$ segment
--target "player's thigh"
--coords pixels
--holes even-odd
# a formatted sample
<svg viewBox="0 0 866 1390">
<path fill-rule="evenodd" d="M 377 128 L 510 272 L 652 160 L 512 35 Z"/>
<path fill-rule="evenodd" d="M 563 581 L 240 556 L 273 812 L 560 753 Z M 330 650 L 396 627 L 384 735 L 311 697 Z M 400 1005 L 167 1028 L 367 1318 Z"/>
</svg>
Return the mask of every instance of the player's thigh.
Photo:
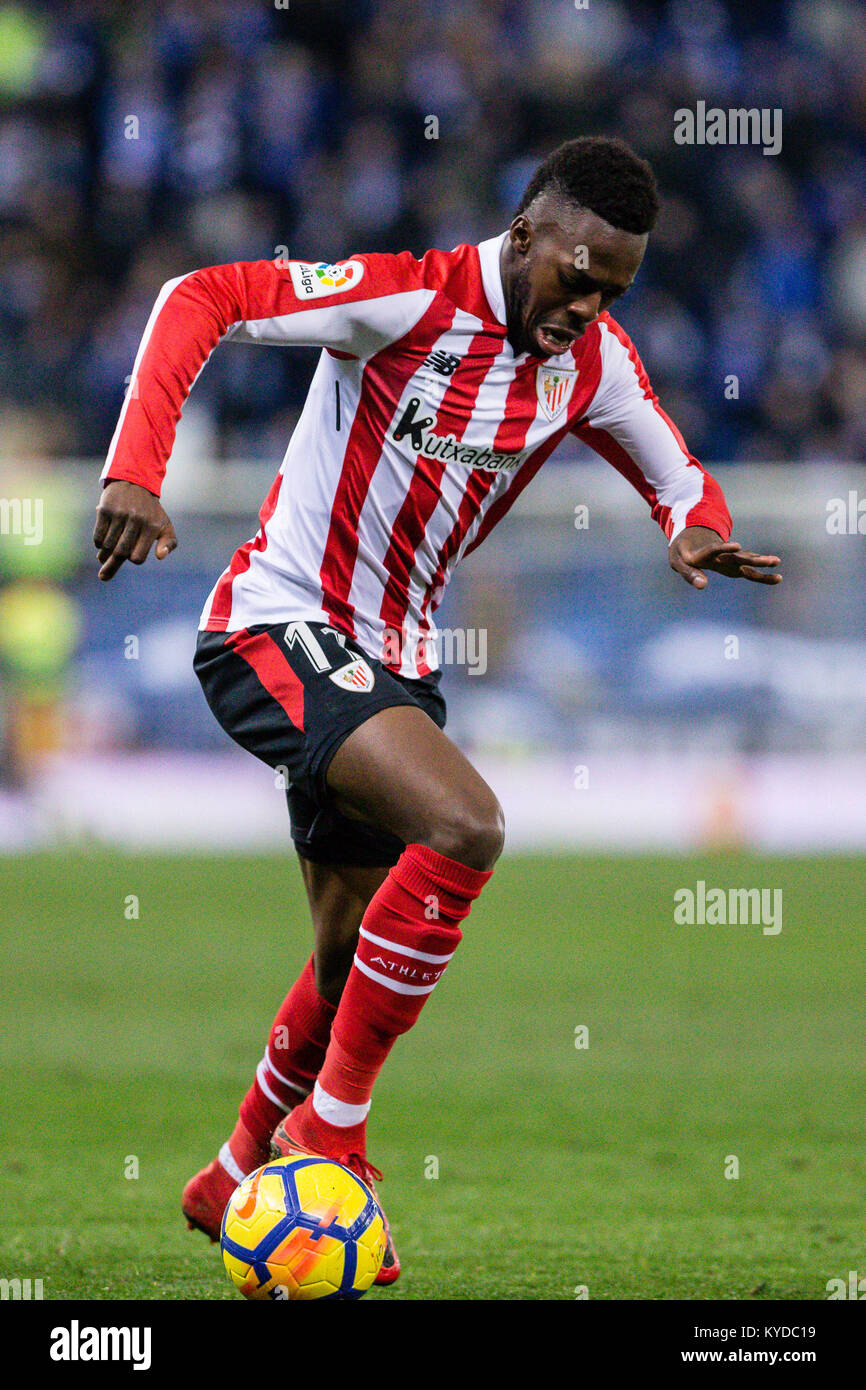
<svg viewBox="0 0 866 1390">
<path fill-rule="evenodd" d="M 327 785 L 340 812 L 378 824 L 408 843 L 421 843 L 478 870 L 491 868 L 503 847 L 504 827 L 501 808 L 492 790 L 465 756 L 420 708 L 403 705 L 382 709 L 352 731 L 340 745 L 327 766 Z"/>
<path fill-rule="evenodd" d="M 281 767 L 291 784 L 326 814 L 331 805 L 348 820 L 363 821 L 388 837 L 382 848 L 394 849 L 394 843 L 420 842 L 471 867 L 491 868 L 503 846 L 502 812 L 489 786 L 439 727 L 445 716 L 430 692 L 409 690 L 376 660 L 363 655 L 348 638 L 326 624 L 298 622 L 224 634 L 200 633 L 195 666 L 211 708 L 229 735 L 272 767 Z M 316 853 L 307 856 L 336 863 L 337 855 Z M 418 700 L 430 703 L 429 713 Z"/>
<path fill-rule="evenodd" d="M 337 1003 L 352 963 L 362 919 L 370 901 L 388 874 L 388 866 L 375 867 L 347 864 L 326 864 L 312 861 L 298 855 L 314 928 L 314 962 L 316 985 L 320 994 L 333 1004 Z"/>
</svg>

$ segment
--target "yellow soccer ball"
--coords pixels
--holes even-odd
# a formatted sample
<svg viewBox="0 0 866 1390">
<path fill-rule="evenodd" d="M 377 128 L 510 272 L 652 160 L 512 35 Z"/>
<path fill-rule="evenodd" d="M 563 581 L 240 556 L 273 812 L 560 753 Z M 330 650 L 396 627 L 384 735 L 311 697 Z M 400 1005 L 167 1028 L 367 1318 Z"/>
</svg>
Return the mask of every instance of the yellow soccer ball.
<svg viewBox="0 0 866 1390">
<path fill-rule="evenodd" d="M 381 1265 L 385 1248 L 385 1229 L 382 1213 L 372 1192 L 357 1175 L 335 1161 L 311 1155 L 274 1159 L 247 1176 L 234 1192 L 223 1216 L 221 1246 L 224 1263 L 232 1282 L 246 1298 L 260 1300 L 358 1299 L 369 1289 Z"/>
</svg>

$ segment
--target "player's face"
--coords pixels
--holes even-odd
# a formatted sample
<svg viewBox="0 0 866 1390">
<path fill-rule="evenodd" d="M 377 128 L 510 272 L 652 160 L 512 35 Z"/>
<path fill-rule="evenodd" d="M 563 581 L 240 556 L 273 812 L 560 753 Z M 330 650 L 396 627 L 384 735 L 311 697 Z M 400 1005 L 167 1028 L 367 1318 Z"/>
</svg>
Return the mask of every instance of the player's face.
<svg viewBox="0 0 866 1390">
<path fill-rule="evenodd" d="M 648 237 L 616 229 L 591 211 L 573 208 L 544 195 L 526 213 L 518 215 L 512 223 L 503 258 L 503 276 L 508 312 L 509 337 L 516 351 L 546 357 L 565 352 L 602 311 L 610 307 L 632 284 L 643 257 Z"/>
</svg>

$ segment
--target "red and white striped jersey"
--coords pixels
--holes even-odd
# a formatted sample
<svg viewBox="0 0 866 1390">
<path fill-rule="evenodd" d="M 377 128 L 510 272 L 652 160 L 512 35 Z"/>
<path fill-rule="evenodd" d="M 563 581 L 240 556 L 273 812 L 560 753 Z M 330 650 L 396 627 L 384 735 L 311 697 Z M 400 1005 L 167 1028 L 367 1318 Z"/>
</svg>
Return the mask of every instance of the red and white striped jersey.
<svg viewBox="0 0 866 1390">
<path fill-rule="evenodd" d="M 356 255 L 340 264 L 259 261 L 204 268 L 167 283 L 158 296 L 136 357 L 132 381 L 110 448 L 102 479 L 127 479 L 159 494 L 183 402 L 212 350 L 221 339 L 260 344 L 317 345 L 324 349 L 282 465 L 261 510 L 258 534 L 239 548 L 207 599 L 200 627 L 224 631 L 286 621 L 328 621 L 397 673 L 417 677 L 437 667 L 434 614 L 455 566 L 488 535 L 569 430 L 587 442 L 636 486 L 669 539 L 687 525 L 707 525 L 728 539 L 731 521 L 719 486 L 688 451 L 678 430 L 660 408 L 637 352 L 621 327 L 605 312 L 564 354 L 546 359 L 514 352 L 508 340 L 499 259 L 503 236 L 444 252 Z"/>
</svg>

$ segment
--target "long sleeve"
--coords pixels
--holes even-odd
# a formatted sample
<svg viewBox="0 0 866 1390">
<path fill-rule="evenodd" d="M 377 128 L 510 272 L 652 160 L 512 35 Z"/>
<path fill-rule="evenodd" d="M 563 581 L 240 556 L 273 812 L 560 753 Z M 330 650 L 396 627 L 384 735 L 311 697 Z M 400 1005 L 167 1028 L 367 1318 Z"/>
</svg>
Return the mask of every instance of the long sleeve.
<svg viewBox="0 0 866 1390">
<path fill-rule="evenodd" d="M 599 387 L 585 415 L 572 431 L 623 474 L 650 505 L 651 514 L 671 541 L 687 526 L 706 526 L 728 539 L 731 533 L 731 519 L 720 485 L 688 450 L 679 430 L 661 408 L 636 349 L 620 326 L 605 313 L 601 318 L 602 371 Z"/>
<path fill-rule="evenodd" d="M 126 479 L 159 495 L 182 407 L 211 352 L 222 339 L 262 344 L 320 346 L 345 355 L 365 359 L 402 337 L 423 314 L 435 292 L 424 284 L 419 263 L 407 253 L 360 255 L 338 264 L 264 261 L 234 263 L 200 269 L 166 283 L 160 291 L 141 340 L 126 397 L 102 472 L 102 480 Z"/>
</svg>

